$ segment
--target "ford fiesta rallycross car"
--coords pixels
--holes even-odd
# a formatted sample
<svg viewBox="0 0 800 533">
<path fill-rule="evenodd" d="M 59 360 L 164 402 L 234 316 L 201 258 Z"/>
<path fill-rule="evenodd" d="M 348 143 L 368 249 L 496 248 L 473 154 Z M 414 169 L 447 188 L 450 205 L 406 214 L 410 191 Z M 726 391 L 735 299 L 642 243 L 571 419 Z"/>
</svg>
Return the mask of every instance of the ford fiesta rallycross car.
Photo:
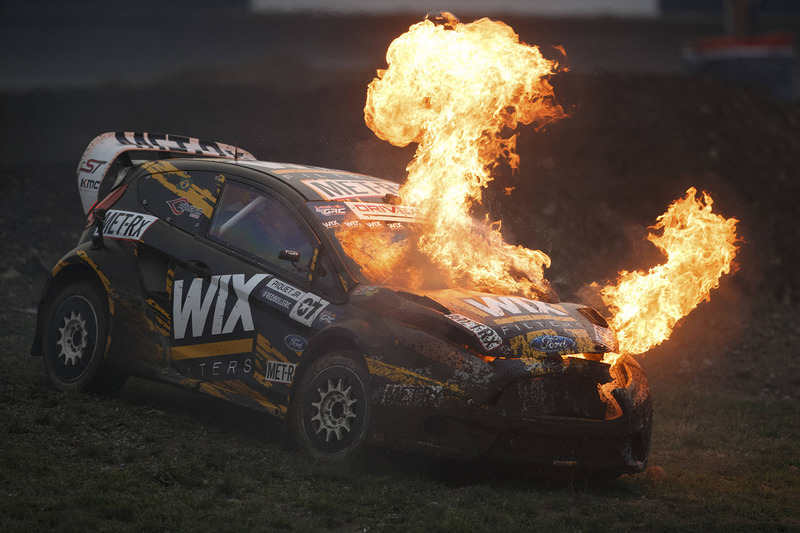
<svg viewBox="0 0 800 533">
<path fill-rule="evenodd" d="M 650 441 L 652 407 L 646 377 L 634 359 L 623 355 L 612 366 L 602 361 L 604 354 L 616 350 L 616 336 L 598 312 L 586 306 L 559 302 L 554 294 L 546 301 L 447 288 L 413 291 L 367 279 L 336 238 L 337 227 L 362 225 L 401 240 L 414 225 L 413 210 L 386 203 L 399 192 L 397 183 L 363 175 L 315 167 L 257 161 L 250 153 L 229 145 L 179 136 L 124 132 L 101 134 L 89 145 L 78 167 L 78 185 L 88 221 L 76 247 L 57 262 L 43 291 L 32 353 L 41 356 L 52 384 L 63 390 L 116 390 L 132 375 L 173 383 L 272 414 L 284 421 L 285 435 L 313 457 L 334 460 L 354 456 L 367 444 L 465 459 L 481 457 L 537 467 L 569 467 L 613 475 L 644 470 Z"/>
</svg>

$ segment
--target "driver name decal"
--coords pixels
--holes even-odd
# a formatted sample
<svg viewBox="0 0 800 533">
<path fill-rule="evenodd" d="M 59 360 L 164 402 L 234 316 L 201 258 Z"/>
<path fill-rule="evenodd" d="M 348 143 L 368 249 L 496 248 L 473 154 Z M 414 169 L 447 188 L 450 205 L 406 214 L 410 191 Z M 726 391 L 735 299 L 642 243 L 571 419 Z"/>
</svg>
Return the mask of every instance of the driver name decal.
<svg viewBox="0 0 800 533">
<path fill-rule="evenodd" d="M 188 334 L 192 337 L 198 337 L 207 332 L 213 335 L 232 333 L 240 322 L 244 331 L 252 331 L 254 326 L 248 297 L 255 287 L 269 275 L 257 274 L 246 280 L 244 274 L 213 275 L 204 291 L 204 278 L 193 278 L 184 298 L 184 280 L 176 280 L 174 286 L 173 310 L 174 336 L 176 340 L 182 339 Z M 210 332 L 207 326 L 210 320 Z"/>
<path fill-rule="evenodd" d="M 288 311 L 289 317 L 306 326 L 311 326 L 314 321 L 329 304 L 328 301 L 310 292 L 306 292 L 290 284 L 273 277 L 260 293 L 260 298 L 275 307 L 283 311 Z"/>
</svg>

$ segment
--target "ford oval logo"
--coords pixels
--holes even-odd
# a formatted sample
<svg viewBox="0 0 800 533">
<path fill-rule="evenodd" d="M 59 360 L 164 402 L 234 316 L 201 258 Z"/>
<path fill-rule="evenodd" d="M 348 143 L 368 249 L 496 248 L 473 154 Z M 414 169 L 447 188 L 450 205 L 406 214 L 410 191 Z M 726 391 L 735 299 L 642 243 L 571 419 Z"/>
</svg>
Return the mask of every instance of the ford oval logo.
<svg viewBox="0 0 800 533">
<path fill-rule="evenodd" d="M 544 335 L 535 338 L 531 341 L 530 346 L 537 351 L 546 352 L 559 352 L 573 349 L 576 345 L 575 341 L 570 338 L 562 336 Z"/>
<path fill-rule="evenodd" d="M 294 334 L 289 334 L 284 339 L 285 345 L 290 349 L 294 351 L 299 353 L 303 351 L 306 347 L 307 343 L 306 339 L 298 335 Z"/>
</svg>

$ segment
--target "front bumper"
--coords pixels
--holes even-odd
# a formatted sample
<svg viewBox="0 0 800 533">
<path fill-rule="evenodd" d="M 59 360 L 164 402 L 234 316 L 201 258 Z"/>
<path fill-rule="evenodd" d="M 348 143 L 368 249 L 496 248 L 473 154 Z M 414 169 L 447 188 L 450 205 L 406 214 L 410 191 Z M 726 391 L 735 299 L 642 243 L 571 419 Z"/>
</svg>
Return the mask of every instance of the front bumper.
<svg viewBox="0 0 800 533">
<path fill-rule="evenodd" d="M 415 450 L 442 456 L 467 459 L 483 458 L 543 469 L 571 468 L 589 473 L 616 475 L 643 471 L 647 461 L 652 423 L 652 406 L 647 380 L 640 366 L 630 357 L 621 357 L 608 371 L 611 379 L 603 383 L 578 373 L 514 376 L 495 392 L 489 387 L 486 398 L 443 398 L 420 409 L 382 409 L 379 416 L 393 420 L 389 425 L 377 424 L 381 442 L 388 446 Z"/>
</svg>

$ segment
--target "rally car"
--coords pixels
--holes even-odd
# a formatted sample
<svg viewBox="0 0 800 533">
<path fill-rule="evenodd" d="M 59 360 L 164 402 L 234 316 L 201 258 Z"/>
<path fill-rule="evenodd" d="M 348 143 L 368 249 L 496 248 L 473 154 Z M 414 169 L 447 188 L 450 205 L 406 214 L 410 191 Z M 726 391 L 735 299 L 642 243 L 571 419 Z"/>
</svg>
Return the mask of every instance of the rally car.
<svg viewBox="0 0 800 533">
<path fill-rule="evenodd" d="M 465 459 L 480 457 L 536 467 L 570 468 L 613 475 L 643 471 L 648 456 L 652 410 L 647 379 L 635 359 L 606 357 L 617 349 L 615 334 L 597 310 L 581 305 L 560 302 L 552 291 L 540 300 L 433 286 L 419 291 L 369 278 L 336 238 L 343 226 L 389 233 L 394 241 L 405 238 L 417 223 L 413 209 L 397 205 L 398 183 L 354 173 L 308 166 L 260 161 L 237 146 L 172 135 L 120 132 L 100 135 L 89 145 L 78 166 L 78 184 L 87 220 L 78 244 L 55 265 L 39 304 L 33 355 L 41 355 L 50 381 L 61 390 L 114 391 L 131 375 L 172 383 L 270 413 L 283 420 L 285 438 L 315 458 L 332 461 L 353 458 L 368 444 Z"/>
</svg>

